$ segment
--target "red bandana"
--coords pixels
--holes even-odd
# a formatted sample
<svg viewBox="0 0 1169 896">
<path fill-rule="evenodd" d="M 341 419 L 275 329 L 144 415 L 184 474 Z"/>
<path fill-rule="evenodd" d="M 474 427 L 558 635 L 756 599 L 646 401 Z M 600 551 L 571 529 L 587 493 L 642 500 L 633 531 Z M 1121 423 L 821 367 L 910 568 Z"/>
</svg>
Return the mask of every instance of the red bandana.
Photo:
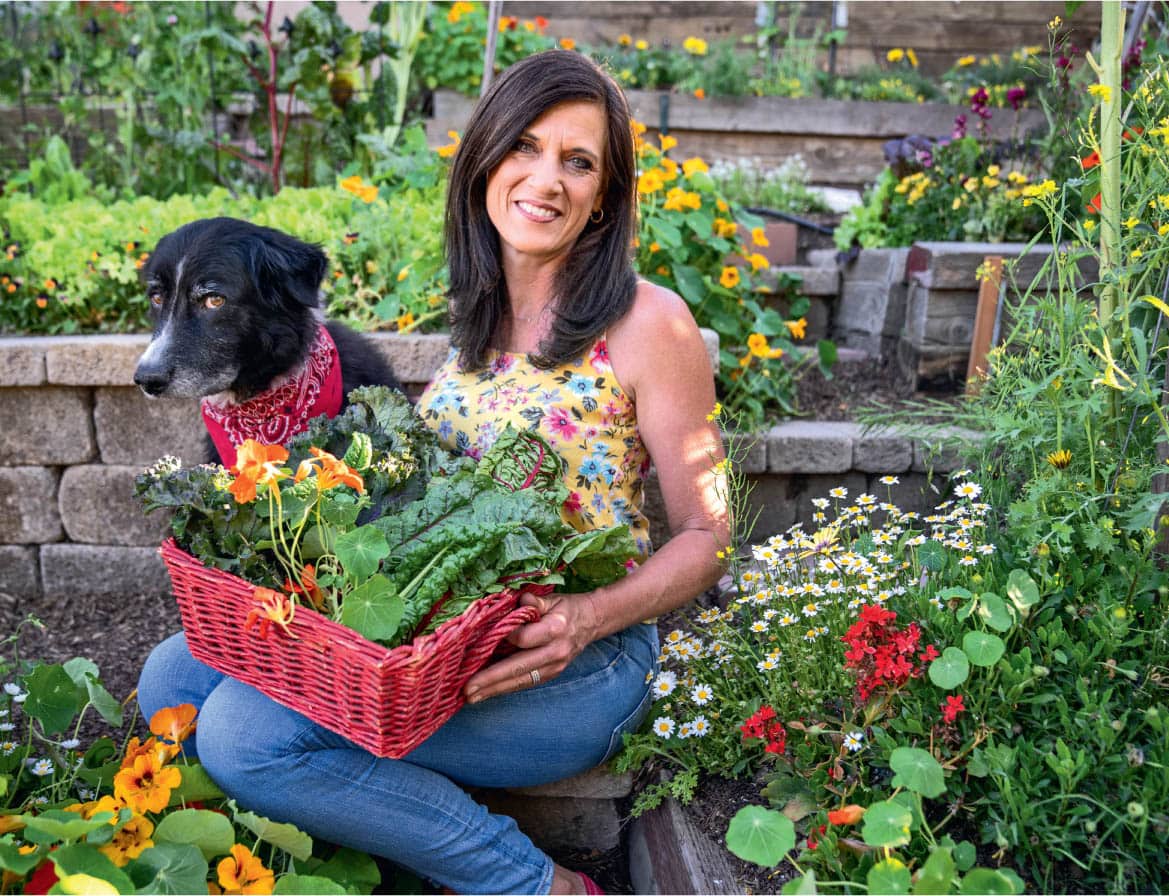
<svg viewBox="0 0 1169 896">
<path fill-rule="evenodd" d="M 204 422 L 223 464 L 230 468 L 236 463 L 236 447 L 249 438 L 266 445 L 284 444 L 293 436 L 305 430 L 310 420 L 323 414 L 333 418 L 340 410 L 343 397 L 341 369 L 337 350 L 326 328 L 321 325 L 303 370 L 297 375 L 242 403 L 233 403 L 204 398 L 201 403 Z"/>
</svg>

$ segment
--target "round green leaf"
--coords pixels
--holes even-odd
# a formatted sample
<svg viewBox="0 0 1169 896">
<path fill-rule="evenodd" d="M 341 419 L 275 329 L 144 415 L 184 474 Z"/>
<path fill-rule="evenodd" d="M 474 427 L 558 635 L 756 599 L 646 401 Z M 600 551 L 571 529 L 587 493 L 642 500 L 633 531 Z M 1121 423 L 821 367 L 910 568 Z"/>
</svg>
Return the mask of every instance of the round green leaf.
<svg viewBox="0 0 1169 896">
<path fill-rule="evenodd" d="M 405 606 L 392 582 L 385 576 L 380 574 L 371 578 L 346 596 L 342 604 L 340 622 L 370 640 L 390 639 L 394 637 L 402 620 Z"/>
<path fill-rule="evenodd" d="M 948 847 L 936 846 L 918 872 L 913 892 L 917 896 L 933 896 L 933 894 L 949 894 L 953 892 L 956 872 L 954 860 Z"/>
<path fill-rule="evenodd" d="M 893 787 L 903 787 L 928 798 L 935 798 L 945 792 L 944 772 L 937 760 L 927 751 L 919 748 L 905 747 L 897 747 L 890 755 L 890 766 L 896 773 L 892 781 Z"/>
<path fill-rule="evenodd" d="M 1015 569 L 1009 574 L 1006 592 L 1008 597 L 1018 610 L 1023 610 L 1039 603 L 1040 595 L 1038 587 L 1025 570 Z"/>
<path fill-rule="evenodd" d="M 959 648 L 951 646 L 945 648 L 941 655 L 933 660 L 928 667 L 928 675 L 932 683 L 945 690 L 951 690 L 958 687 L 966 681 L 969 675 L 969 662 L 964 652 Z"/>
<path fill-rule="evenodd" d="M 869 894 L 908 894 L 911 883 L 911 875 L 908 868 L 900 861 L 894 858 L 889 858 L 875 864 L 869 871 L 866 880 Z"/>
<path fill-rule="evenodd" d="M 809 868 L 806 873 L 789 880 L 780 890 L 781 896 L 807 896 L 818 893 L 816 874 L 814 869 Z"/>
<path fill-rule="evenodd" d="M 996 594 L 988 592 L 979 596 L 978 616 L 984 624 L 998 632 L 1006 632 L 1014 625 L 1014 618 L 1005 601 Z"/>
<path fill-rule="evenodd" d="M 993 896 L 1010 896 L 1022 890 L 1017 890 L 1009 877 L 998 870 L 983 868 L 974 868 L 967 873 L 960 882 L 959 893 L 965 896 L 977 896 L 977 894 L 993 894 Z"/>
<path fill-rule="evenodd" d="M 913 818 L 911 811 L 901 804 L 891 800 L 874 804 L 868 807 L 863 819 L 862 838 L 866 844 L 876 847 L 893 847 L 905 845 L 910 841 L 910 828 Z"/>
<path fill-rule="evenodd" d="M 343 886 L 329 878 L 311 875 L 286 874 L 277 881 L 273 890 L 273 894 L 293 894 L 307 896 L 315 894 L 322 894 L 328 896 L 335 894 L 342 896 L 348 892 Z"/>
<path fill-rule="evenodd" d="M 987 667 L 992 666 L 1001 658 L 1005 651 L 1005 644 L 1001 638 L 991 633 L 976 631 L 968 631 L 963 638 L 962 647 L 970 662 L 976 666 Z"/>
<path fill-rule="evenodd" d="M 916 556 L 919 564 L 925 569 L 936 572 L 944 568 L 946 560 L 946 552 L 942 545 L 935 541 L 929 540 L 917 547 Z"/>
<path fill-rule="evenodd" d="M 760 806 L 748 806 L 739 810 L 731 820 L 726 836 L 727 848 L 739 858 L 768 868 L 776 866 L 795 845 L 796 839 L 794 823 L 780 812 Z"/>
<path fill-rule="evenodd" d="M 246 811 L 237 811 L 234 816 L 234 821 L 244 826 L 259 838 L 287 852 L 297 859 L 306 862 L 312 853 L 313 841 L 309 835 L 290 823 L 275 822 L 265 817 Z"/>
<path fill-rule="evenodd" d="M 206 892 L 209 864 L 198 848 L 192 844 L 158 843 L 143 852 L 127 866 L 137 887 L 137 892 L 157 894 L 189 894 Z"/>
<path fill-rule="evenodd" d="M 216 856 L 228 854 L 235 841 L 234 829 L 230 821 L 222 814 L 208 810 L 185 809 L 174 812 L 164 817 L 155 829 L 154 838 L 156 842 L 185 843 L 197 846 L 208 861 Z"/>
<path fill-rule="evenodd" d="M 953 848 L 953 854 L 958 871 L 965 872 L 972 868 L 977 857 L 976 852 L 976 847 L 969 841 L 958 841 Z"/>
<path fill-rule="evenodd" d="M 40 721 L 46 733 L 51 734 L 62 732 L 68 727 L 84 704 L 84 689 L 79 687 L 61 665 L 40 664 L 23 679 L 28 696 L 23 705 L 24 713 Z"/>
<path fill-rule="evenodd" d="M 376 572 L 381 561 L 389 555 L 390 549 L 384 534 L 377 529 L 369 526 L 363 526 L 338 536 L 334 545 L 334 550 L 346 573 L 352 581 L 359 582 L 368 578 Z"/>
<path fill-rule="evenodd" d="M 103 882 L 111 886 L 110 892 L 124 893 L 133 892 L 134 887 L 130 878 L 104 854 L 88 845 L 70 844 L 53 851 L 50 855 L 60 879 L 77 875 L 75 883 L 82 884 L 85 878 L 91 879 L 90 883 L 83 889 L 72 890 L 65 888 L 67 892 L 93 892 L 102 890 L 100 886 L 96 887 L 92 883 L 92 878 Z"/>
</svg>

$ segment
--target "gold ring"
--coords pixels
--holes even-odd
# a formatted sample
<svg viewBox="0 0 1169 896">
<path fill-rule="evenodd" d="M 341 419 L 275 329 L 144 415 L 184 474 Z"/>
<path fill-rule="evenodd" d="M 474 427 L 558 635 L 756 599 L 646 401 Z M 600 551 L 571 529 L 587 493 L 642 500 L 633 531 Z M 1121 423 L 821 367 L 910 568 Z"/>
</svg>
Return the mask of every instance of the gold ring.
<svg viewBox="0 0 1169 896">
<path fill-rule="evenodd" d="M 529 673 L 533 687 L 539 685 L 541 678 L 539 671 L 536 669 L 534 669 Z"/>
</svg>

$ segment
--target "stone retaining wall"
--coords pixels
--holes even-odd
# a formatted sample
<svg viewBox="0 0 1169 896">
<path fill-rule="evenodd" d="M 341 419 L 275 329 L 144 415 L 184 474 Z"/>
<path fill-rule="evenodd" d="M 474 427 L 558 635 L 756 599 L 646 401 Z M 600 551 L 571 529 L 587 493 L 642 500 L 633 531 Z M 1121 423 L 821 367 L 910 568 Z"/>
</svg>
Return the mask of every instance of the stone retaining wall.
<svg viewBox="0 0 1169 896">
<path fill-rule="evenodd" d="M 134 364 L 148 342 L 147 336 L 0 338 L 0 597 L 17 604 L 67 600 L 73 595 L 129 597 L 165 593 L 169 583 L 155 550 L 166 529 L 164 514 L 144 515 L 132 492 L 133 477 L 164 454 L 175 454 L 190 464 L 204 458 L 203 431 L 195 401 L 148 400 L 131 383 Z M 756 437 L 742 462 L 755 487 L 752 501 L 761 513 L 755 537 L 765 537 L 811 516 L 811 499 L 838 485 L 887 497 L 887 490 L 875 480 L 887 473 L 901 477 L 893 498 L 907 508 L 929 504 L 924 449 L 905 438 L 865 433 L 853 423 L 785 422 Z M 446 356 L 446 335 L 400 336 L 374 336 L 409 390 L 417 391 Z M 659 497 L 652 483 L 648 502 L 657 542 L 665 533 Z M 708 349 L 715 350 L 715 334 L 707 332 Z"/>
</svg>

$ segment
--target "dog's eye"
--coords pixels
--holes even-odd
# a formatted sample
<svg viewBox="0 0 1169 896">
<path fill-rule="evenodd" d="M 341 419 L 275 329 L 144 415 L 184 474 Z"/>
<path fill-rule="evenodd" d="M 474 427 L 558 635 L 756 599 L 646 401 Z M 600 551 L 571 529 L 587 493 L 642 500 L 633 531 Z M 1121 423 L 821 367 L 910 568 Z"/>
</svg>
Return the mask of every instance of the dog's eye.
<svg viewBox="0 0 1169 896">
<path fill-rule="evenodd" d="M 155 307 L 160 307 L 163 303 L 163 296 L 161 292 L 149 292 L 148 299 L 151 305 Z"/>
<path fill-rule="evenodd" d="M 204 306 L 209 309 L 217 309 L 221 307 L 225 304 L 225 298 L 220 295 L 211 294 L 204 297 Z"/>
</svg>

